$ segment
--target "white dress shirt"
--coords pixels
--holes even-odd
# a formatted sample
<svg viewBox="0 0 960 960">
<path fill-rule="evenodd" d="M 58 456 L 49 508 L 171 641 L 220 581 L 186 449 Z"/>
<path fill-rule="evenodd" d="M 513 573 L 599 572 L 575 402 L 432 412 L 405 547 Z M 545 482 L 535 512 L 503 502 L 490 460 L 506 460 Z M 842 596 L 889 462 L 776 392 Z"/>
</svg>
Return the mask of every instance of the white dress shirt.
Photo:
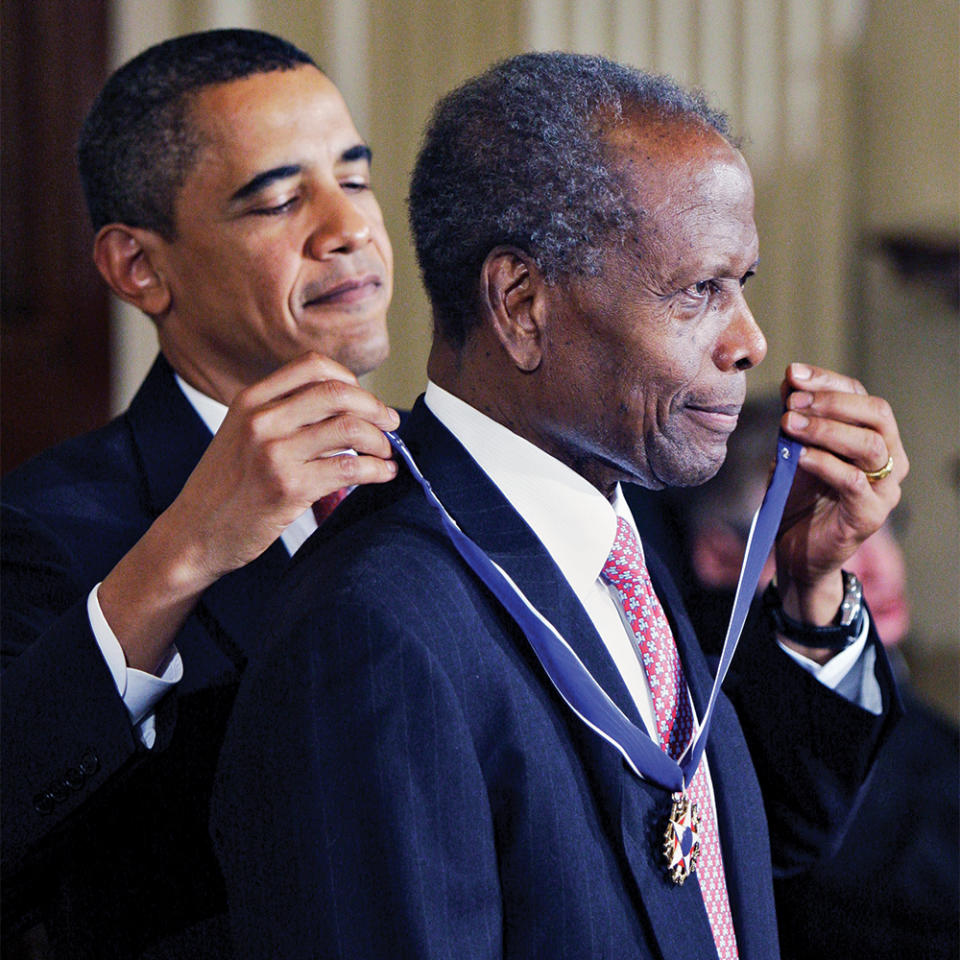
<svg viewBox="0 0 960 960">
<path fill-rule="evenodd" d="M 101 610 L 98 598 L 99 582 L 88 595 L 87 608 L 91 628 L 139 738 L 146 748 L 152 748 L 156 738 L 154 709 L 159 701 L 183 676 L 182 658 L 174 645 L 156 675 L 128 667 L 122 648 Z M 228 408 L 189 385 L 177 374 L 175 380 L 193 408 L 214 435 L 225 420 Z M 308 509 L 282 532 L 281 539 L 289 554 L 293 554 L 317 528 L 312 509 Z"/>
<path fill-rule="evenodd" d="M 597 489 L 564 464 L 431 382 L 427 386 L 425 401 L 430 410 L 455 436 L 536 534 L 583 605 L 621 675 L 649 732 L 655 731 L 654 714 L 649 685 L 631 628 L 626 623 L 617 590 L 600 575 L 615 538 L 618 517 L 627 521 L 637 534 L 636 524 L 618 484 L 612 504 Z M 880 688 L 873 671 L 874 651 L 866 647 L 867 625 L 858 639 L 824 666 L 787 650 L 794 659 L 832 689 L 879 715 L 880 709 Z"/>
</svg>

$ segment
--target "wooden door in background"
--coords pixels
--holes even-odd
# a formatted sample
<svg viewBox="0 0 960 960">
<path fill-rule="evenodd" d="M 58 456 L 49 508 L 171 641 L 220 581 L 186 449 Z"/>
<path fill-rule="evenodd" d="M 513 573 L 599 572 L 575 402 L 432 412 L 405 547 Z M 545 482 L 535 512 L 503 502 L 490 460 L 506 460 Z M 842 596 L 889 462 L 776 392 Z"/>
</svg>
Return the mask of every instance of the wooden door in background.
<svg viewBox="0 0 960 960">
<path fill-rule="evenodd" d="M 2 0 L 2 59 L 0 181 L 0 226 L 2 230 L 0 307 L 0 467 L 4 472 L 57 441 L 101 425 L 108 417 L 110 385 L 109 299 L 91 259 L 92 237 L 76 169 L 75 146 L 81 122 L 105 77 L 107 58 L 107 0 Z"/>
</svg>

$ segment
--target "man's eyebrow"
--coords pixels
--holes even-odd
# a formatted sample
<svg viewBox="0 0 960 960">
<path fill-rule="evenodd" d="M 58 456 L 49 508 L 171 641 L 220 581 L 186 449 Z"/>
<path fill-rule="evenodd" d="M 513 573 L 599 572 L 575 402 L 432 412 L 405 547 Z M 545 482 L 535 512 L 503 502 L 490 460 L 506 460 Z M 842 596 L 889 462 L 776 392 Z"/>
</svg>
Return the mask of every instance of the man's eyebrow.
<svg viewBox="0 0 960 960">
<path fill-rule="evenodd" d="M 300 164 L 293 164 L 276 167 L 258 174 L 231 195 L 231 202 L 240 201 L 256 194 L 275 181 L 287 179 L 299 175 L 303 169 Z M 347 162 L 366 161 L 369 165 L 372 161 L 372 151 L 366 144 L 357 144 L 344 151 L 340 157 L 340 162 Z"/>
<path fill-rule="evenodd" d="M 708 270 L 704 272 L 716 278 L 729 277 L 738 279 L 741 275 L 735 271 L 729 262 L 724 262 L 715 264 L 712 270 Z M 760 262 L 759 257 L 744 272 L 743 276 L 755 272 Z"/>
<path fill-rule="evenodd" d="M 275 181 L 287 179 L 296 176 L 302 172 L 302 167 L 298 165 L 286 165 L 267 170 L 257 175 L 231 195 L 231 201 L 238 201 L 256 194 Z"/>
<path fill-rule="evenodd" d="M 340 159 L 343 162 L 353 162 L 361 160 L 365 160 L 369 165 L 372 161 L 372 151 L 366 144 L 358 144 L 349 148 L 341 154 Z"/>
</svg>

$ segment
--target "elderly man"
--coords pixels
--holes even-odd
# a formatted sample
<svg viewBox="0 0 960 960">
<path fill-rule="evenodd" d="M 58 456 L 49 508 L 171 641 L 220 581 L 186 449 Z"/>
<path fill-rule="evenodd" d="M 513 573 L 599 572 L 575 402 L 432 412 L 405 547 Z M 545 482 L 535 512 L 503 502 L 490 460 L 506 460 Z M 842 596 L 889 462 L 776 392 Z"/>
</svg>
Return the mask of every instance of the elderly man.
<svg viewBox="0 0 960 960">
<path fill-rule="evenodd" d="M 318 525 L 310 506 L 347 486 L 390 479 L 397 473 L 383 429 L 397 426 L 397 415 L 357 385 L 357 376 L 375 368 L 387 355 L 386 315 L 392 288 L 392 252 L 370 181 L 370 154 L 336 88 L 304 53 L 277 37 L 233 29 L 178 37 L 144 52 L 111 76 L 86 120 L 79 147 L 80 169 L 96 234 L 93 258 L 110 288 L 155 321 L 162 353 L 127 412 L 102 430 L 55 448 L 3 481 L 3 798 L 4 934 L 66 957 L 175 956 L 220 956 L 228 949 L 213 917 L 223 912 L 223 891 L 206 827 L 214 766 L 240 673 L 261 642 L 256 617 L 290 555 Z"/>
<path fill-rule="evenodd" d="M 706 712 L 711 676 L 674 591 L 653 554 L 644 555 L 620 484 L 699 484 L 719 468 L 744 395 L 745 373 L 764 356 L 765 343 L 742 293 L 759 260 L 751 178 L 719 115 L 671 83 L 597 58 L 535 53 L 506 61 L 444 98 L 434 115 L 412 177 L 411 220 L 435 325 L 427 390 L 401 434 L 433 490 L 428 497 L 411 468 L 388 486 L 359 490 L 296 558 L 278 595 L 270 652 L 244 679 L 222 755 L 212 817 L 238 948 L 249 957 L 676 958 L 778 956 L 771 872 L 799 870 L 832 843 L 897 707 L 889 668 L 862 608 L 849 623 L 831 627 L 847 589 L 839 567 L 896 502 L 907 462 L 890 409 L 848 377 L 796 363 L 787 372 L 785 429 L 802 444 L 801 470 L 778 541 L 782 646 L 771 623 L 755 623 L 713 717 L 705 757 L 673 798 L 668 774 Z M 601 701 L 603 723 L 619 709 L 631 757 L 580 706 L 582 689 Z M 482 554 L 463 544 L 430 499 L 434 494 Z M 699 817 L 699 862 L 690 876 L 693 820 L 690 797 Z M 541 656 L 545 619 L 559 637 Z M 665 828 L 678 843 L 663 857 Z M 490 575 L 492 560 L 510 580 Z"/>
</svg>

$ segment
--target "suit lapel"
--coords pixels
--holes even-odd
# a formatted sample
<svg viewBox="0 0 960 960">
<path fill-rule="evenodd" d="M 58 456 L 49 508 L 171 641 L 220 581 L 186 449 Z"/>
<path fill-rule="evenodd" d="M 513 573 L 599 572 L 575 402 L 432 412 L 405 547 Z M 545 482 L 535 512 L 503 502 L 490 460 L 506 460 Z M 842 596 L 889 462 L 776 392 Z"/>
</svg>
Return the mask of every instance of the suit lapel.
<svg viewBox="0 0 960 960">
<path fill-rule="evenodd" d="M 211 433 L 192 407 L 176 383 L 172 367 L 159 355 L 126 413 L 140 459 L 145 482 L 145 498 L 148 511 L 154 518 L 169 507 L 180 491 L 212 439 Z"/>
<path fill-rule="evenodd" d="M 642 722 L 620 675 L 584 609 L 540 541 L 453 436 L 435 419 L 420 399 L 402 433 L 416 461 L 439 498 L 464 531 L 509 574 L 531 602 L 561 633 L 610 697 L 636 725 Z M 618 752 L 571 714 L 568 724 L 614 844 L 623 852 L 639 891 L 638 902 L 666 960 L 682 960 L 705 955 L 714 947 L 698 886 L 692 882 L 680 887 L 671 882 L 659 858 L 664 823 L 669 810 L 669 796 L 664 790 L 634 776 Z"/>
<path fill-rule="evenodd" d="M 417 403 L 403 432 L 416 462 L 430 482 L 438 497 L 466 534 L 509 574 L 530 601 L 558 630 L 571 645 L 600 684 L 625 714 L 637 723 L 641 722 L 626 686 L 582 606 L 545 548 L 529 527 L 451 433 L 433 416 L 421 400 Z"/>
</svg>

